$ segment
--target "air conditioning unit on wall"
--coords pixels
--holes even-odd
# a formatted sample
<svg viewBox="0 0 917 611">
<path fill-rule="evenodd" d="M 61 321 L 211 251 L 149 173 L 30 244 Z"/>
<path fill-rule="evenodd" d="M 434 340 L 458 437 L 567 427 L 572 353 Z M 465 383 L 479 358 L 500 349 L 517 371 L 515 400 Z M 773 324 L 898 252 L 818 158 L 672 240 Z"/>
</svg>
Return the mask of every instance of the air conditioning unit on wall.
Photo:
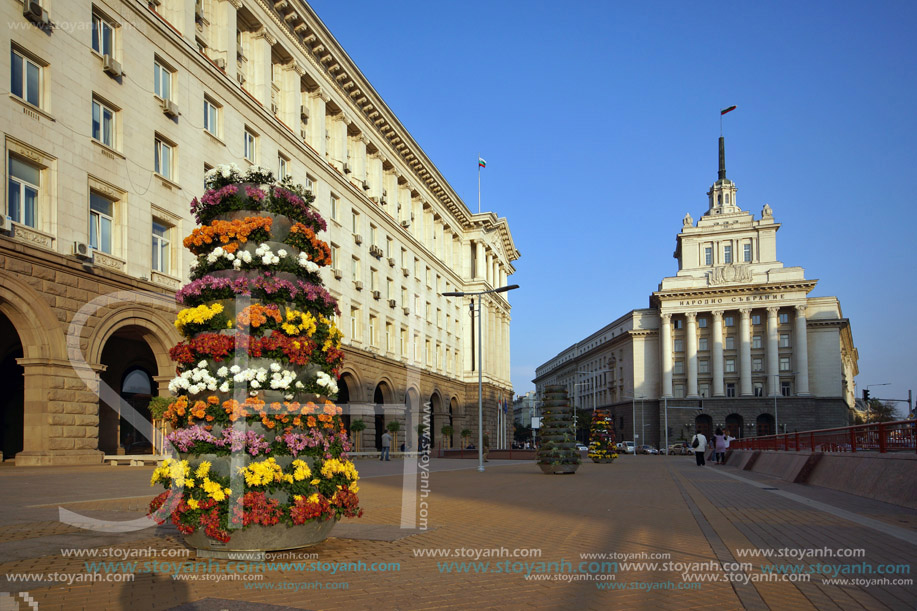
<svg viewBox="0 0 917 611">
<path fill-rule="evenodd" d="M 111 55 L 105 54 L 103 57 L 103 70 L 112 77 L 121 77 L 123 73 L 122 68 L 120 63 L 111 57 Z"/>
<path fill-rule="evenodd" d="M 50 22 L 48 12 L 42 8 L 40 3 L 35 0 L 23 0 L 23 16 L 25 17 L 31 22 L 40 27 L 47 26 Z"/>
<path fill-rule="evenodd" d="M 75 241 L 72 247 L 72 254 L 78 258 L 84 260 L 92 260 L 93 256 L 91 247 L 86 243 Z"/>
<path fill-rule="evenodd" d="M 163 99 L 161 102 L 161 106 L 164 113 L 168 116 L 173 118 L 177 118 L 180 114 L 178 107 L 176 103 L 170 100 Z"/>
</svg>

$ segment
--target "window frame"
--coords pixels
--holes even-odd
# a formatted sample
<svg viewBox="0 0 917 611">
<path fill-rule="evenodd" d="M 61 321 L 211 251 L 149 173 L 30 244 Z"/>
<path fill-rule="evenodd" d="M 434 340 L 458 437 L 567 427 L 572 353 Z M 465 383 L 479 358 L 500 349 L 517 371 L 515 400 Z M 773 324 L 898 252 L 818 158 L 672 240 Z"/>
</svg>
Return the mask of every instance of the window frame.
<svg viewBox="0 0 917 611">
<path fill-rule="evenodd" d="M 109 148 L 117 150 L 117 126 L 118 110 L 110 105 L 104 100 L 94 95 L 91 100 L 91 119 L 92 123 L 91 134 L 93 140 Z M 110 142 L 106 142 L 103 138 L 105 130 L 105 125 L 104 116 L 106 110 L 111 114 L 109 126 L 110 136 Z M 96 106 L 99 110 L 99 136 L 96 135 Z"/>
<path fill-rule="evenodd" d="M 16 155 L 11 151 L 7 151 L 7 207 L 6 214 L 16 223 L 36 229 L 38 228 L 39 214 L 42 193 L 41 188 L 42 173 L 43 167 L 20 155 Z M 39 184 L 35 185 L 26 178 L 14 177 L 12 165 L 14 157 L 17 162 L 31 167 L 37 170 Z M 19 194 L 19 210 L 18 219 L 12 215 L 12 202 L 10 196 L 11 182 L 17 182 Z M 25 196 L 27 189 L 34 189 L 34 195 L 30 212 L 26 207 L 27 200 Z M 27 211 L 31 213 L 31 223 L 27 222 L 29 217 Z"/>
<path fill-rule="evenodd" d="M 732 264 L 733 260 L 732 245 L 724 245 L 724 249 L 723 254 L 724 258 L 723 260 L 725 264 Z"/>
<path fill-rule="evenodd" d="M 290 174 L 288 169 L 291 162 L 289 158 L 281 152 L 278 152 L 278 157 L 277 164 L 278 162 L 277 180 L 282 181 L 286 179 Z"/>
<path fill-rule="evenodd" d="M 91 249 L 110 255 L 114 255 L 115 243 L 116 217 L 116 206 L 119 201 L 99 192 L 94 189 L 90 189 L 89 204 L 89 244 Z M 111 204 L 111 209 L 109 213 L 99 210 L 93 208 L 93 198 L 94 196 Z M 108 249 L 106 250 L 100 243 L 103 237 L 103 221 L 108 221 Z M 96 239 L 92 240 L 94 234 Z"/>
<path fill-rule="evenodd" d="M 743 245 L 743 262 L 749 263 L 752 262 L 752 243 L 747 243 Z"/>
<path fill-rule="evenodd" d="M 222 106 L 215 101 L 211 96 L 205 94 L 203 98 L 204 106 L 204 125 L 203 129 L 208 133 L 218 139 L 221 137 L 220 132 Z M 210 124 L 212 120 L 213 125 Z"/>
<path fill-rule="evenodd" d="M 258 134 L 254 132 L 254 131 L 246 125 L 243 130 L 243 158 L 251 163 L 256 164 L 257 162 L 257 152 Z"/>
<path fill-rule="evenodd" d="M 161 59 L 157 56 L 154 56 L 154 95 L 161 100 L 174 101 L 173 94 L 173 78 L 175 70 L 170 67 Z M 156 90 L 161 88 L 164 81 L 163 75 L 167 76 L 166 81 L 168 89 L 167 95 L 163 95 L 161 91 Z M 159 74 L 157 77 L 157 71 Z"/>
<path fill-rule="evenodd" d="M 92 13 L 91 41 L 90 45 L 93 51 L 102 56 L 108 55 L 114 58 L 116 55 L 116 46 L 117 42 L 116 33 L 119 26 L 115 21 L 108 17 L 93 6 Z M 103 25 L 108 27 L 110 35 L 109 38 L 109 48 L 106 53 L 103 36 L 99 36 L 99 30 L 104 33 Z"/>
<path fill-rule="evenodd" d="M 176 164 L 175 161 L 175 151 L 177 147 L 171 141 L 156 133 L 154 140 L 154 171 L 158 176 L 171 182 L 176 182 L 175 171 Z M 164 150 L 168 150 L 169 154 L 168 163 L 164 163 L 162 154 Z M 168 174 L 162 172 L 164 168 L 168 168 Z"/>
<path fill-rule="evenodd" d="M 10 77 L 10 94 L 22 102 L 38 109 L 42 109 L 44 105 L 42 96 L 44 91 L 44 69 L 48 64 L 39 61 L 36 57 L 26 52 L 16 45 L 12 44 L 10 50 L 11 54 Z M 37 70 L 36 96 L 37 102 L 34 102 L 29 99 L 31 91 L 29 85 L 28 70 L 29 66 L 34 66 Z M 13 80 L 14 75 L 13 64 L 15 57 L 19 57 L 21 68 L 20 68 L 22 79 L 18 86 L 21 88 L 21 95 L 16 93 Z"/>
<path fill-rule="evenodd" d="M 152 220 L 152 232 L 151 269 L 161 274 L 171 275 L 172 264 L 171 247 L 172 242 L 171 233 L 174 227 L 161 219 L 154 217 Z M 164 236 L 158 235 L 156 229 L 159 225 L 163 230 Z M 159 245 L 158 251 L 159 255 L 159 265 L 157 268 L 157 242 Z M 165 255 L 165 262 L 163 262 L 163 255 Z"/>
</svg>

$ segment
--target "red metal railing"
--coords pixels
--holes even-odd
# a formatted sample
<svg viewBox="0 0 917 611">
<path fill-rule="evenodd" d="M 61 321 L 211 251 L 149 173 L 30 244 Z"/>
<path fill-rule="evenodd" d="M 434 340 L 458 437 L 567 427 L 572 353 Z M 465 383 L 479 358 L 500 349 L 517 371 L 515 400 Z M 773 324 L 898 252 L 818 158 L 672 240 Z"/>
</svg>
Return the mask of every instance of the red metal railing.
<svg viewBox="0 0 917 611">
<path fill-rule="evenodd" d="M 785 451 L 834 452 L 876 451 L 883 453 L 894 451 L 906 451 L 917 452 L 917 421 L 913 420 L 869 424 L 838 428 L 747 438 L 730 442 L 730 449 Z"/>
</svg>

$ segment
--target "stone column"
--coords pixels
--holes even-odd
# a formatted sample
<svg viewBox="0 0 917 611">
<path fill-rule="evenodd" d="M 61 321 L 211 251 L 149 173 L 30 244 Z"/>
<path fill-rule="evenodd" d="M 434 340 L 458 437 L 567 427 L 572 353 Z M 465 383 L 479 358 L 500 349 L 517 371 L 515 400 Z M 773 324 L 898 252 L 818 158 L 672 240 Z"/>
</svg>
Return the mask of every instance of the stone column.
<svg viewBox="0 0 917 611">
<path fill-rule="evenodd" d="M 326 125 L 326 104 L 330 99 L 328 95 L 320 90 L 316 90 L 311 97 L 311 109 L 307 132 L 308 136 L 308 143 L 320 156 L 324 157 L 326 150 L 326 139 L 325 135 Z"/>
<path fill-rule="evenodd" d="M 740 311 L 740 366 L 740 396 L 749 396 L 753 395 L 751 371 L 750 322 L 750 318 L 751 308 L 741 308 Z"/>
<path fill-rule="evenodd" d="M 713 312 L 713 396 L 724 396 L 724 366 L 723 343 L 723 312 L 718 310 Z"/>
<path fill-rule="evenodd" d="M 271 52 L 272 46 L 278 41 L 263 28 L 252 35 L 252 57 L 247 58 L 252 66 L 251 74 L 253 81 L 251 88 L 246 87 L 252 94 L 265 108 L 270 109 L 272 84 L 272 56 Z"/>
<path fill-rule="evenodd" d="M 281 69 L 281 77 L 282 83 L 279 116 L 282 122 L 293 131 L 298 134 L 298 128 L 301 123 L 301 115 L 300 108 L 302 100 L 301 87 L 301 80 L 306 72 L 295 60 L 284 65 Z"/>
<path fill-rule="evenodd" d="M 794 352 L 796 356 L 795 362 L 796 376 L 796 395 L 801 396 L 809 395 L 808 363 L 807 346 L 807 330 L 806 305 L 797 305 L 795 316 L 795 345 Z"/>
<path fill-rule="evenodd" d="M 687 351 L 686 355 L 687 365 L 687 397 L 694 398 L 698 396 L 697 372 L 697 337 L 696 312 L 688 312 L 686 315 L 687 320 L 686 331 L 686 347 Z"/>
<path fill-rule="evenodd" d="M 220 53 L 220 58 L 224 60 L 226 74 L 235 82 L 237 71 L 237 53 L 241 49 L 237 49 L 236 35 L 237 27 L 237 11 L 242 5 L 242 0 L 223 0 L 215 9 L 215 19 L 217 23 L 211 25 L 212 37 L 211 49 Z"/>
<path fill-rule="evenodd" d="M 481 281 L 485 279 L 486 259 L 483 241 L 476 239 L 475 244 L 477 250 L 476 255 L 476 261 L 475 280 Z"/>
<path fill-rule="evenodd" d="M 661 350 L 662 360 L 661 364 L 662 374 L 662 393 L 664 397 L 672 397 L 672 390 L 673 386 L 672 379 L 672 335 L 671 320 L 672 314 L 665 313 L 661 315 Z"/>
<path fill-rule="evenodd" d="M 769 392 L 767 396 L 775 396 L 779 395 L 779 369 L 778 346 L 778 315 L 779 307 L 774 306 L 766 308 L 768 312 L 767 327 L 767 372 Z"/>
</svg>

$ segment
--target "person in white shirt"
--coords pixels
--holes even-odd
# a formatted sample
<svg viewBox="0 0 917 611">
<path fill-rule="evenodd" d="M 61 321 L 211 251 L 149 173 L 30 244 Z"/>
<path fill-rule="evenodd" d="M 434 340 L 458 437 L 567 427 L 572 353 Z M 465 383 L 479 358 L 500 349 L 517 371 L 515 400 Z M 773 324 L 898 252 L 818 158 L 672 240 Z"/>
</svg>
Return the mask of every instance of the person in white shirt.
<svg viewBox="0 0 917 611">
<path fill-rule="evenodd" d="M 707 446 L 707 438 L 701 433 L 696 433 L 692 439 L 690 444 L 695 453 L 697 466 L 705 466 L 705 453 Z M 694 444 L 695 440 L 698 442 L 696 448 Z"/>
</svg>

